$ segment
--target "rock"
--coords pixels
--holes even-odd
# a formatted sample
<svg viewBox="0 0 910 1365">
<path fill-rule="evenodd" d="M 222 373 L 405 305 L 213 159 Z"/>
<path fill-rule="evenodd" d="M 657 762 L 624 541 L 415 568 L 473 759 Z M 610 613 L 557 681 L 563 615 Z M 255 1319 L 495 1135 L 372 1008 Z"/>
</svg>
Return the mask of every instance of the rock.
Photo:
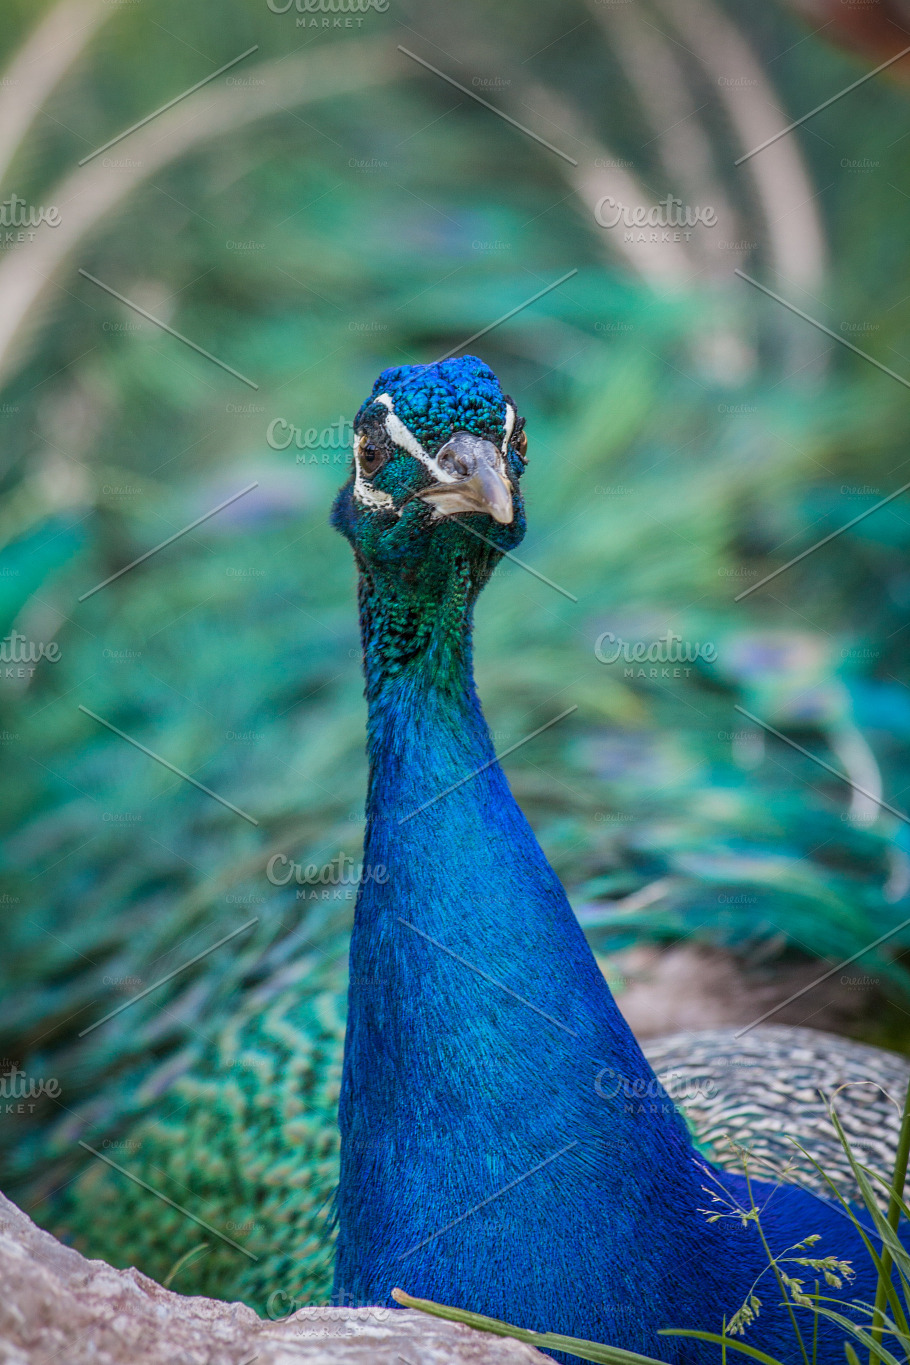
<svg viewBox="0 0 910 1365">
<path fill-rule="evenodd" d="M 133 1269 L 119 1271 L 98 1260 L 89 1260 L 36 1227 L 23 1212 L 0 1194 L 0 1365 L 254 1365 L 426 1365 L 544 1365 L 548 1358 L 530 1347 L 411 1311 L 376 1308 L 304 1308 L 282 1322 L 265 1321 L 246 1305 L 175 1294 Z"/>
<path fill-rule="evenodd" d="M 685 943 L 665 947 L 643 943 L 598 960 L 627 1022 L 640 1041 L 685 1031 L 746 1026 L 777 1006 L 772 1024 L 787 1024 L 849 1035 L 856 1033 L 877 999 L 870 979 L 859 971 L 847 987 L 839 974 L 814 986 L 811 996 L 802 997 L 801 990 L 822 975 L 817 961 L 777 962 L 772 965 L 747 965 L 731 952 L 699 944 Z"/>
</svg>

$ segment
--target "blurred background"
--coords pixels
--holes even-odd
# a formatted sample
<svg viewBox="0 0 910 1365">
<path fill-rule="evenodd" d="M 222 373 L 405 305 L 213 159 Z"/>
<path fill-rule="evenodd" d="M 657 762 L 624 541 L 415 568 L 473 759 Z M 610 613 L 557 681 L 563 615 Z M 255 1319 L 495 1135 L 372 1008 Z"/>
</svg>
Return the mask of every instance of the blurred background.
<svg viewBox="0 0 910 1365">
<path fill-rule="evenodd" d="M 584 0 L 446 4 L 441 0 L 221 0 L 217 12 L 168 0 L 6 0 L 0 67 L 0 407 L 2 421 L 0 747 L 3 856 L 0 1048 L 5 1068 L 60 1078 L 61 1091 L 7 1112 L 0 1134 L 7 1192 L 24 1189 L 50 1146 L 58 1153 L 105 1116 L 111 1076 L 128 1092 L 195 1056 L 241 992 L 304 969 L 343 989 L 351 887 L 276 887 L 266 873 L 275 853 L 306 865 L 359 857 L 365 777 L 363 704 L 351 553 L 326 520 L 349 461 L 350 421 L 381 368 L 468 350 L 484 357 L 527 419 L 529 533 L 517 563 L 502 564 L 477 611 L 479 687 L 499 750 L 508 748 L 573 704 L 576 712 L 504 760 L 511 783 L 568 891 L 629 1020 L 641 1035 L 770 1017 L 910 1050 L 910 829 L 910 492 L 910 255 L 910 57 L 910 4 L 816 0 L 756 7 L 739 0 Z M 79 1032 L 173 971 L 112 1029 Z M 249 820 L 154 760 L 138 743 L 241 810 Z M 755 153 L 790 122 L 830 100 L 828 107 Z M 238 929 L 229 945 L 187 968 L 187 961 Z M 148 116 L 231 62 L 224 72 L 149 120 Z"/>
</svg>

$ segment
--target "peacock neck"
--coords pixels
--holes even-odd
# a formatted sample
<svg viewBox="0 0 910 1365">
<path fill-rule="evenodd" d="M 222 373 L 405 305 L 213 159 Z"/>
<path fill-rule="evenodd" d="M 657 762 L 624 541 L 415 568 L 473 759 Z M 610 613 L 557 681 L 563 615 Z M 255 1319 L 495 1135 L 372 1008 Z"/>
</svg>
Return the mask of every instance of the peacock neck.
<svg viewBox="0 0 910 1365">
<path fill-rule="evenodd" d="M 616 1006 L 556 876 L 513 797 L 497 759 L 476 692 L 472 672 L 471 623 L 475 594 L 462 582 L 430 610 L 398 593 L 381 592 L 374 578 L 362 579 L 360 597 L 368 707 L 369 780 L 364 860 L 367 880 L 359 896 L 352 947 L 351 1036 L 394 1037 L 397 1062 L 413 1048 L 412 1066 L 420 1073 L 437 1047 L 458 1055 L 462 1076 L 477 1075 L 497 1047 L 521 1050 L 530 1058 L 546 1045 L 549 1065 L 559 1056 L 566 1091 L 576 1089 L 581 1073 L 603 1121 L 603 1104 L 615 1107 L 615 1132 L 623 1127 L 625 1107 L 607 1091 L 630 1088 L 676 1133 L 679 1123 Z M 377 981 L 377 963 L 382 963 L 382 991 L 359 986 Z"/>
<path fill-rule="evenodd" d="M 454 616 L 443 610 L 391 649 L 380 639 L 380 625 L 401 612 L 380 611 L 372 584 L 361 597 L 367 679 L 370 770 L 364 863 L 351 946 L 348 1024 L 339 1116 L 342 1137 L 336 1289 L 360 1302 L 386 1302 L 395 1283 L 428 1297 L 515 1320 L 514 1284 L 528 1294 L 527 1326 L 562 1320 L 566 1295 L 552 1284 L 548 1228 L 559 1228 L 566 1273 L 573 1285 L 585 1285 L 592 1266 L 607 1266 L 596 1288 L 624 1304 L 637 1285 L 666 1280 L 675 1261 L 680 1222 L 703 1237 L 701 1177 L 686 1130 L 620 1014 L 564 894 L 511 792 L 495 755 L 470 674 L 470 600 L 463 607 L 460 638 L 452 638 Z M 609 1317 L 603 1339 L 629 1339 L 628 1331 Z M 683 1301 L 692 1286 L 678 1280 Z"/>
<path fill-rule="evenodd" d="M 473 690 L 471 654 L 473 611 L 477 593 L 466 564 L 457 563 L 441 584 L 411 575 L 383 573 L 361 566 L 358 588 L 361 635 L 367 700 L 370 708 L 370 736 L 384 713 L 402 696 L 437 693 L 456 704 L 459 697 Z"/>
</svg>

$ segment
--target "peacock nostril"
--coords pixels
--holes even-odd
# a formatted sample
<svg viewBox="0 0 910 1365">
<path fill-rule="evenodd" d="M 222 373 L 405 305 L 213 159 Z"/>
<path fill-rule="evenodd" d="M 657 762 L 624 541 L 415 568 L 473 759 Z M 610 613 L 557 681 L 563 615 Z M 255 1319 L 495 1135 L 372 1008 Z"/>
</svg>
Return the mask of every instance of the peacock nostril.
<svg viewBox="0 0 910 1365">
<path fill-rule="evenodd" d="M 459 449 L 453 446 L 447 446 L 439 453 L 438 462 L 442 470 L 458 478 L 468 478 L 476 471 L 477 463 L 476 458 L 472 452 L 463 448 Z"/>
<path fill-rule="evenodd" d="M 446 516 L 457 512 L 478 511 L 486 513 L 502 524 L 511 524 L 514 515 L 512 491 L 501 451 L 490 441 L 466 431 L 456 431 L 438 450 L 435 459 L 440 481 L 418 492 L 416 496 L 435 507 L 439 516 Z"/>
</svg>

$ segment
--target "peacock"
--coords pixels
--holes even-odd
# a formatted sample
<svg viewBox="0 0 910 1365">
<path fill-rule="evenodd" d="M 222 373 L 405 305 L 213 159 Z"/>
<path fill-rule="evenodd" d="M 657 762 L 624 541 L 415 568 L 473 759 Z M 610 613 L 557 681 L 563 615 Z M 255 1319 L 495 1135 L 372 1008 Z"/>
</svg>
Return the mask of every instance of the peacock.
<svg viewBox="0 0 910 1365">
<path fill-rule="evenodd" d="M 837 1296 L 874 1297 L 874 1273 L 861 1238 L 839 1206 L 794 1183 L 722 1168 L 705 1158 L 622 1017 L 564 893 L 509 789 L 482 714 L 472 676 L 471 628 L 475 603 L 500 557 L 514 552 L 526 529 L 520 486 L 528 442 L 515 406 L 484 362 L 469 357 L 384 371 L 355 419 L 354 468 L 333 509 L 333 523 L 351 541 L 357 564 L 368 719 L 369 780 L 363 866 L 383 871 L 360 886 L 351 947 L 347 1029 L 339 1113 L 341 1142 L 334 1294 L 352 1302 L 391 1304 L 393 1289 L 520 1324 L 668 1358 L 660 1327 L 718 1330 L 721 1314 L 748 1302 L 772 1255 L 813 1247 Z M 789 1312 L 773 1293 L 763 1309 L 762 1346 L 784 1360 L 797 1352 Z M 819 1335 L 822 1359 L 841 1355 L 840 1333 L 826 1320 Z M 857 1267 L 850 1288 L 832 1268 L 845 1258 Z M 712 1358 L 715 1349 L 696 1345 L 670 1359 Z M 769 1047 L 766 1087 L 787 1055 Z M 758 1207 L 763 1233 L 747 1214 Z"/>
<path fill-rule="evenodd" d="M 749 1259 L 743 1238 L 694 1214 L 686 1227 L 699 1246 L 727 1237 L 719 1262 L 727 1275 L 712 1291 L 691 1283 L 691 1240 L 656 1215 L 710 1200 L 699 1182 L 734 1195 L 739 1159 L 726 1137 L 802 1187 L 773 1204 L 800 1236 L 826 1226 L 830 1210 L 811 1195 L 819 1176 L 788 1139 L 795 1136 L 848 1183 L 819 1092 L 834 1095 L 851 1134 L 868 1141 L 871 1163 L 887 1171 L 897 1140 L 896 1099 L 907 1084 L 907 1065 L 897 1056 L 806 1029 L 759 1028 L 739 1039 L 722 1031 L 661 1039 L 639 1048 L 625 1028 L 561 890 L 505 784 L 471 682 L 471 616 L 479 590 L 525 531 L 519 481 L 528 452 L 523 420 L 482 361 L 469 358 L 384 371 L 358 416 L 351 478 L 337 501 L 333 522 L 353 544 L 359 575 L 371 766 L 368 830 L 345 1004 L 345 928 L 331 930 L 335 901 L 273 943 L 263 972 L 212 1017 L 205 1046 L 171 1051 L 132 1082 L 119 1054 L 130 1035 L 129 1011 L 88 1036 L 97 1050 L 109 1049 L 112 1082 L 78 1110 L 67 1104 L 44 1145 L 23 1145 L 9 1190 L 55 1233 L 118 1265 L 133 1265 L 180 1290 L 242 1300 L 275 1317 L 309 1302 L 386 1302 L 392 1285 L 537 1326 L 647 1347 L 658 1315 L 690 1325 L 699 1305 L 714 1326 L 741 1286 L 725 1269 Z M 639 1282 L 640 1309 L 626 1293 L 611 1318 L 599 1290 L 594 1321 L 585 1287 L 608 1261 Z M 673 1252 L 675 1303 L 665 1302 L 659 1256 Z M 656 1228 L 624 1261 L 636 1216 Z M 614 1143 L 608 1178 L 599 1163 L 606 1132 Z M 80 1041 L 65 1056 L 74 1073 L 88 1054 Z M 832 1238 L 836 1252 L 850 1251 L 846 1221 Z"/>
</svg>

